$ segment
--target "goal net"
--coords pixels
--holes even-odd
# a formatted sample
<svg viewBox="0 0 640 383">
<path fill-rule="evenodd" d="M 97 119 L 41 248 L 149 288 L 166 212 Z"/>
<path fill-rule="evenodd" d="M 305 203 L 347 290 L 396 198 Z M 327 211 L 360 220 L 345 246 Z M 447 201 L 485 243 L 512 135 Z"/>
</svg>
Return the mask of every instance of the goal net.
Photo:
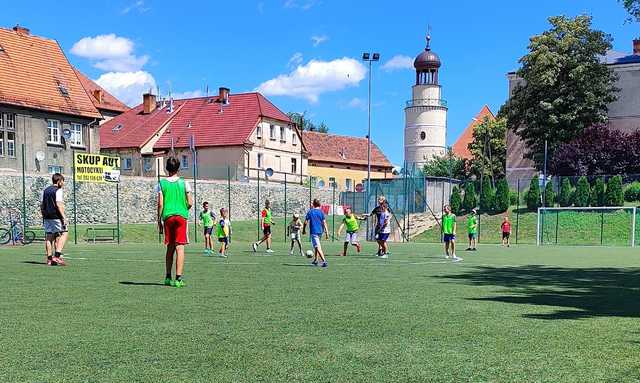
<svg viewBox="0 0 640 383">
<path fill-rule="evenodd" d="M 545 207 L 538 209 L 536 230 L 537 245 L 600 246 L 628 246 L 635 247 L 636 235 L 636 207 L 587 207 L 583 208 L 573 207 Z"/>
</svg>

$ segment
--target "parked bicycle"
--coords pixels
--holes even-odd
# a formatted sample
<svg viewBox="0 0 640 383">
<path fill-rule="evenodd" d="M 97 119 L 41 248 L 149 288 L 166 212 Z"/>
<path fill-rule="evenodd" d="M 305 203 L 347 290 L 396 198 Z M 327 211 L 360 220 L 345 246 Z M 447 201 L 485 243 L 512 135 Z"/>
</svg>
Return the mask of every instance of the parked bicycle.
<svg viewBox="0 0 640 383">
<path fill-rule="evenodd" d="M 4 245 L 10 242 L 14 244 L 21 243 L 25 245 L 32 243 L 35 239 L 36 234 L 32 231 L 28 230 L 24 230 L 19 224 L 18 220 L 13 218 L 10 214 L 10 225 L 8 229 L 4 228 L 0 228 L 0 245 Z"/>
</svg>

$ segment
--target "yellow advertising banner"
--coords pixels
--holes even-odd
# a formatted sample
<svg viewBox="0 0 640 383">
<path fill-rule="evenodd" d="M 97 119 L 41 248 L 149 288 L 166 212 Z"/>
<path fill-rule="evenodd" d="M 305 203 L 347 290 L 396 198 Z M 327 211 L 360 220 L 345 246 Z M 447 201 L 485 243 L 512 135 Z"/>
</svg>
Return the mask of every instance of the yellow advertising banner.
<svg viewBox="0 0 640 383">
<path fill-rule="evenodd" d="M 120 158 L 108 156 L 86 153 L 76 153 L 74 158 L 75 172 L 75 180 L 79 182 L 103 183 L 112 182 L 119 182 L 120 176 Z"/>
</svg>

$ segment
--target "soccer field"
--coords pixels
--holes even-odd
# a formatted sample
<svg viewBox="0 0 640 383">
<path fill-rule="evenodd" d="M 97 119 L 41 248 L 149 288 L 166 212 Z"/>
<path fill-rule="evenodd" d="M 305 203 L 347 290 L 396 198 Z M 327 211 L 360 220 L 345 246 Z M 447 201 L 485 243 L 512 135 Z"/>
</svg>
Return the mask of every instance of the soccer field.
<svg viewBox="0 0 640 383">
<path fill-rule="evenodd" d="M 253 255 L 247 243 L 233 243 L 228 260 L 202 256 L 200 244 L 187 248 L 186 288 L 163 287 L 164 268 L 163 249 L 159 244 L 128 244 L 70 245 L 67 250 L 69 267 L 44 267 L 41 245 L 0 249 L 0 266 L 4 275 L 0 313 L 2 333 L 0 340 L 0 382 L 519 382 L 640 382 L 640 254 L 631 248 L 511 247 L 483 246 L 474 254 L 460 252 L 465 262 L 455 264 L 444 260 L 439 244 L 391 244 L 392 256 L 385 261 L 371 256 L 375 246 L 367 243 L 362 256 L 336 257 L 340 243 L 327 243 L 329 269 L 310 267 L 306 258 L 288 255 L 284 243 L 275 243 L 275 256 Z"/>
</svg>

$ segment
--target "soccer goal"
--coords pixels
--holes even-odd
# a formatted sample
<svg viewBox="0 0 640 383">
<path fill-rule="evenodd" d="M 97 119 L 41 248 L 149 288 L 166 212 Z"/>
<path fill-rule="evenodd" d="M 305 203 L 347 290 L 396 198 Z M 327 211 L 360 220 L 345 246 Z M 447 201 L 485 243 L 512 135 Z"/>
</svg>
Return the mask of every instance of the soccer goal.
<svg viewBox="0 0 640 383">
<path fill-rule="evenodd" d="M 536 227 L 536 242 L 538 246 L 544 245 L 597 246 L 628 246 L 635 247 L 636 229 L 636 207 L 542 207 L 538 209 Z"/>
</svg>

